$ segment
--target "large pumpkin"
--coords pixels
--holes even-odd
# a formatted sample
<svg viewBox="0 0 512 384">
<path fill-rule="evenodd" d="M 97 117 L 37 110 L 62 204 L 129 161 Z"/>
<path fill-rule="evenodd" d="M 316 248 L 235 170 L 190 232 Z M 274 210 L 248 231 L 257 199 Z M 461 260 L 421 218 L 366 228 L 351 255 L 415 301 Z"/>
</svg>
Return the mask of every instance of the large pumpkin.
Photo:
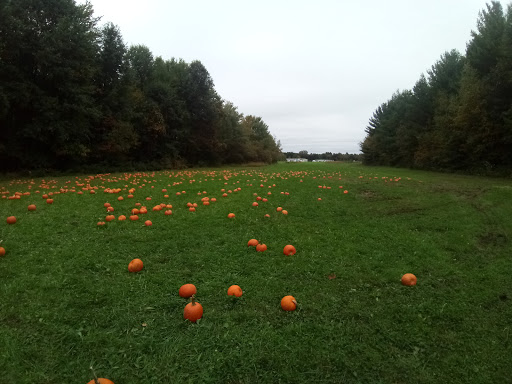
<svg viewBox="0 0 512 384">
<path fill-rule="evenodd" d="M 87 383 L 88 384 L 114 384 L 114 382 L 108 379 L 104 378 L 97 378 L 99 379 L 94 379 Z"/>
</svg>

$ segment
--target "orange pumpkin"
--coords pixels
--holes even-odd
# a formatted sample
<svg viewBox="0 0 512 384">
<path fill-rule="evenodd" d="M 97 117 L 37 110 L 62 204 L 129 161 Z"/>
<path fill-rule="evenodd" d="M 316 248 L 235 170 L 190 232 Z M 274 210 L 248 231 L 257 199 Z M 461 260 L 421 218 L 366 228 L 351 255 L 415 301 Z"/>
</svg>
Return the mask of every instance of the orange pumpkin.
<svg viewBox="0 0 512 384">
<path fill-rule="evenodd" d="M 260 244 L 256 245 L 256 251 L 261 252 L 263 252 L 267 250 L 267 246 L 264 244 Z"/>
<path fill-rule="evenodd" d="M 104 378 L 96 378 L 98 379 L 94 379 L 88 382 L 87 384 L 114 384 L 114 382 L 108 379 Z"/>
<path fill-rule="evenodd" d="M 288 213 L 288 211 L 286 210 L 282 210 L 282 214 L 287 215 Z"/>
<path fill-rule="evenodd" d="M 1 247 L 0 248 L 0 257 L 1 257 L 5 256 L 6 252 L 5 248 Z"/>
<path fill-rule="evenodd" d="M 35 211 L 36 209 L 36 205 L 32 204 L 28 206 L 28 211 Z"/>
<path fill-rule="evenodd" d="M 283 297 L 281 301 L 281 306 L 283 310 L 288 311 L 294 311 L 296 308 L 297 302 L 293 296 L 289 295 L 284 297 Z"/>
<path fill-rule="evenodd" d="M 276 210 L 278 212 L 280 212 L 284 209 L 282 207 L 278 207 Z"/>
<path fill-rule="evenodd" d="M 142 270 L 143 268 L 143 263 L 141 259 L 135 258 L 137 259 L 134 259 L 129 263 L 128 268 L 129 272 L 138 272 Z"/>
<path fill-rule="evenodd" d="M 172 215 L 172 210 L 167 210 L 163 213 L 166 215 Z"/>
<path fill-rule="evenodd" d="M 227 293 L 230 296 L 241 297 L 243 293 L 242 289 L 237 285 L 233 285 L 229 287 Z"/>
<path fill-rule="evenodd" d="M 290 255 L 294 255 L 296 252 L 296 250 L 294 246 L 292 245 L 286 245 L 283 250 L 283 254 L 288 256 Z"/>
<path fill-rule="evenodd" d="M 49 199 L 46 200 L 46 203 L 49 204 L 53 204 L 53 202 L 54 200 L 49 198 Z"/>
<path fill-rule="evenodd" d="M 17 220 L 15 216 L 8 216 L 6 220 L 7 224 L 15 224 Z"/>
<path fill-rule="evenodd" d="M 249 240 L 247 245 L 250 246 L 257 246 L 259 243 L 259 241 L 255 239 L 250 239 L 252 240 Z"/>
<path fill-rule="evenodd" d="M 183 284 L 179 289 L 179 296 L 183 298 L 189 298 L 196 294 L 197 292 L 197 290 L 194 284 Z"/>
<path fill-rule="evenodd" d="M 118 218 L 119 221 L 122 221 L 126 220 L 126 216 L 124 215 L 120 215 Z"/>
<path fill-rule="evenodd" d="M 150 220 L 146 220 L 148 221 L 145 221 L 145 226 L 152 226 L 152 222 Z"/>
<path fill-rule="evenodd" d="M 107 215 L 105 219 L 105 221 L 109 222 L 115 220 L 115 216 L 113 215 Z"/>
<path fill-rule="evenodd" d="M 131 215 L 130 218 L 131 221 L 135 221 L 139 219 L 140 218 L 136 215 Z"/>
<path fill-rule="evenodd" d="M 403 275 L 401 279 L 401 283 L 406 286 L 413 286 L 417 284 L 417 278 L 414 274 L 410 273 L 407 273 Z"/>
<path fill-rule="evenodd" d="M 192 295 L 191 302 L 185 306 L 184 311 L 184 319 L 186 319 L 194 323 L 201 318 L 202 318 L 203 312 L 203 308 L 201 304 L 195 301 L 194 295 L 193 297 Z"/>
<path fill-rule="evenodd" d="M 228 218 L 235 218 L 235 214 L 233 213 L 229 213 L 228 216 Z"/>
</svg>

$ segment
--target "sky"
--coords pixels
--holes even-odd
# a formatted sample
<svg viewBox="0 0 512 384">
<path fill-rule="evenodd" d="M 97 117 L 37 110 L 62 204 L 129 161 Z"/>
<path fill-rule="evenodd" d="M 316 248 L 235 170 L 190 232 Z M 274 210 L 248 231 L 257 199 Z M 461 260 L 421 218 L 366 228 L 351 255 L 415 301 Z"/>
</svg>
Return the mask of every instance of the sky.
<svg viewBox="0 0 512 384">
<path fill-rule="evenodd" d="M 456 49 L 464 55 L 467 42 L 471 40 L 471 31 L 476 29 L 478 14 L 487 5 L 485 0 L 369 0 L 365 1 L 327 0 L 310 1 L 272 0 L 247 1 L 241 0 L 196 0 L 192 1 L 162 0 L 90 0 L 96 15 L 102 17 L 100 24 L 111 22 L 119 26 L 126 45 L 144 44 L 149 48 L 155 57 L 183 59 L 188 62 L 200 60 L 211 75 L 217 92 L 224 100 L 232 102 L 243 115 L 260 116 L 280 143 L 284 152 L 306 150 L 311 153 L 338 152 L 359 153 L 368 121 L 377 107 L 390 99 L 396 90 L 411 89 L 419 78 L 447 51 Z M 508 3 L 501 0 L 504 10 Z"/>
</svg>

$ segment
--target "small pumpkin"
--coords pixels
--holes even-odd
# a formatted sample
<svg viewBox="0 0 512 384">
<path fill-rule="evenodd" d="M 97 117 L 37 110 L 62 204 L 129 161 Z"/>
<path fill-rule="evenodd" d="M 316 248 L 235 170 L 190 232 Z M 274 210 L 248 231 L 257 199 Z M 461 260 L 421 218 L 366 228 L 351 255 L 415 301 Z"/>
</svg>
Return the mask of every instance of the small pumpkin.
<svg viewBox="0 0 512 384">
<path fill-rule="evenodd" d="M 267 250 L 267 246 L 264 244 L 260 244 L 256 245 L 256 251 L 261 252 L 263 252 Z"/>
<path fill-rule="evenodd" d="M 243 293 L 242 289 L 237 285 L 231 285 L 228 289 L 227 294 L 230 296 L 241 297 Z"/>
<path fill-rule="evenodd" d="M 143 268 L 143 263 L 141 259 L 137 258 L 135 258 L 129 263 L 128 268 L 129 272 L 140 272 Z"/>
<path fill-rule="evenodd" d="M 292 245 L 286 245 L 283 250 L 283 254 L 288 256 L 290 255 L 294 255 L 296 252 L 296 250 L 294 246 Z"/>
<path fill-rule="evenodd" d="M 193 295 L 191 298 L 191 302 L 186 305 L 184 309 L 184 319 L 186 319 L 190 321 L 195 323 L 198 320 L 202 318 L 203 312 L 203 308 L 201 304 L 195 301 L 195 297 Z"/>
<path fill-rule="evenodd" d="M 145 226 L 152 226 L 152 222 L 150 220 L 146 220 L 145 222 Z"/>
<path fill-rule="evenodd" d="M 6 252 L 5 248 L 4 247 L 0 247 L 0 257 L 1 257 L 5 256 Z"/>
<path fill-rule="evenodd" d="M 15 216 L 8 216 L 6 220 L 7 224 L 15 224 L 17 220 Z"/>
<path fill-rule="evenodd" d="M 185 284 L 181 286 L 179 290 L 179 296 L 183 298 L 189 298 L 196 294 L 197 292 L 197 290 L 194 284 Z"/>
<path fill-rule="evenodd" d="M 53 202 L 54 200 L 50 198 L 46 200 L 46 203 L 49 204 L 53 204 Z"/>
<path fill-rule="evenodd" d="M 249 240 L 247 245 L 250 246 L 257 246 L 259 243 L 260 242 L 256 239 L 251 239 Z"/>
<path fill-rule="evenodd" d="M 228 218 L 235 218 L 235 214 L 233 213 L 229 213 L 228 216 Z"/>
<path fill-rule="evenodd" d="M 293 311 L 296 309 L 297 303 L 297 302 L 293 296 L 289 295 L 284 297 L 283 297 L 281 301 L 281 306 L 283 310 L 288 311 Z"/>
<path fill-rule="evenodd" d="M 35 211 L 36 209 L 36 205 L 32 204 L 28 206 L 28 211 Z"/>
<path fill-rule="evenodd" d="M 417 278 L 414 274 L 410 273 L 407 273 L 402 276 L 401 281 L 402 285 L 409 286 L 413 286 L 417 284 Z"/>
</svg>

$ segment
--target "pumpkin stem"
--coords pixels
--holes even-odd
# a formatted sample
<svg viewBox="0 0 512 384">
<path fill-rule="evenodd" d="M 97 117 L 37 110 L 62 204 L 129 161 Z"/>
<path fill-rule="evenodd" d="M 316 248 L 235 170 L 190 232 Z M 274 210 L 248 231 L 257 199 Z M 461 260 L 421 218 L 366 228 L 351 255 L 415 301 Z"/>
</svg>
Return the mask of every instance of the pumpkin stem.
<svg viewBox="0 0 512 384">
<path fill-rule="evenodd" d="M 296 306 L 297 305 L 297 301 L 296 300 L 292 300 L 292 304 L 293 302 Z"/>
<path fill-rule="evenodd" d="M 95 384 L 100 384 L 99 380 L 92 366 L 90 366 L 90 369 L 93 375 L 93 377 Z"/>
<path fill-rule="evenodd" d="M 195 298 L 195 294 L 194 293 L 191 297 L 191 302 L 192 306 L 195 306 L 196 304 Z"/>
</svg>

